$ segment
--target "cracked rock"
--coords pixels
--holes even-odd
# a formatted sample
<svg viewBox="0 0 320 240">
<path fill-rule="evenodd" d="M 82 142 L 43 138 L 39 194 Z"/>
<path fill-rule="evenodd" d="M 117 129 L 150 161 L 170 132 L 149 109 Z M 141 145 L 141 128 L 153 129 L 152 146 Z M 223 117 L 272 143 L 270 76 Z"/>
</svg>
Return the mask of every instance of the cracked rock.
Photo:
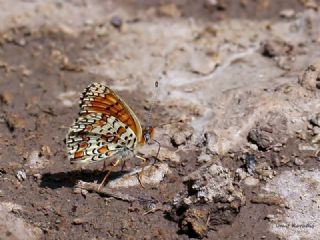
<svg viewBox="0 0 320 240">
<path fill-rule="evenodd" d="M 308 66 L 308 68 L 307 68 L 299 79 L 298 83 L 303 87 L 307 89 L 307 90 L 311 90 L 320 89 L 320 61 Z"/>
<path fill-rule="evenodd" d="M 186 143 L 188 139 L 190 139 L 193 134 L 194 130 L 193 128 L 185 124 L 181 125 L 179 125 L 173 134 L 171 139 L 173 146 L 178 146 L 182 145 Z"/>
<path fill-rule="evenodd" d="M 267 57 L 275 57 L 289 55 L 293 50 L 293 46 L 290 44 L 282 40 L 278 39 L 273 39 L 275 40 L 269 40 L 264 44 L 262 54 Z"/>
<path fill-rule="evenodd" d="M 251 130 L 248 135 L 248 140 L 254 143 L 262 150 L 266 150 L 270 148 L 271 148 L 272 144 L 273 144 L 274 140 L 269 132 L 265 131 L 262 129 L 257 128 Z"/>
<path fill-rule="evenodd" d="M 253 143 L 257 145 L 259 149 L 264 151 L 269 149 L 273 147 L 274 145 L 278 144 L 283 143 L 287 140 L 288 136 L 288 131 L 287 120 L 285 116 L 280 115 L 276 113 L 271 112 L 262 120 L 258 123 L 256 127 L 250 130 L 248 136 L 248 140 Z"/>
</svg>

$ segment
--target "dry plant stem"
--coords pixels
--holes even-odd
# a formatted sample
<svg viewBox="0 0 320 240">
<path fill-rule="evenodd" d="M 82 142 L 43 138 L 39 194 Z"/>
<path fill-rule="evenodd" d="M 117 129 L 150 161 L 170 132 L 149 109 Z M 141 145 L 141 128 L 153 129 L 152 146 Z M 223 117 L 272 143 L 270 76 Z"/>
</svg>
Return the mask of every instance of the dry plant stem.
<svg viewBox="0 0 320 240">
<path fill-rule="evenodd" d="M 128 202 L 133 202 L 137 200 L 137 199 L 133 197 L 123 193 L 117 192 L 115 192 L 105 187 L 103 188 L 99 188 L 100 185 L 95 183 L 90 183 L 82 181 L 79 181 L 75 187 L 76 188 L 84 189 L 90 191 L 95 192 L 102 195 L 115 198 L 116 199 Z"/>
</svg>

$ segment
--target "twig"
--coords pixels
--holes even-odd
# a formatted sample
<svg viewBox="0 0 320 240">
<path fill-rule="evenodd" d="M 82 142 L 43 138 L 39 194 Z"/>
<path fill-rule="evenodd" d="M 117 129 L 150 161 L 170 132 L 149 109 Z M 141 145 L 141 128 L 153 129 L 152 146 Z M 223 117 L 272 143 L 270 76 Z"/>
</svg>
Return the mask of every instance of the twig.
<svg viewBox="0 0 320 240">
<path fill-rule="evenodd" d="M 112 197 L 116 199 L 129 202 L 133 202 L 137 200 L 136 198 L 123 193 L 118 192 L 114 192 L 106 188 L 99 189 L 99 184 L 94 183 L 90 183 L 82 181 L 79 181 L 75 187 L 76 188 L 84 189 L 90 191 L 96 192 L 96 193 L 110 197 Z"/>
</svg>

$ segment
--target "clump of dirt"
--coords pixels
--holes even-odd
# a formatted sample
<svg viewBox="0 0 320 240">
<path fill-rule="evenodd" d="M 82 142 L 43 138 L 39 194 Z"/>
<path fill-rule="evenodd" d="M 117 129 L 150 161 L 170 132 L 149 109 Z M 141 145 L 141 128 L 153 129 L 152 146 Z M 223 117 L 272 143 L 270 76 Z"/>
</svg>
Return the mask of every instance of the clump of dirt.
<svg viewBox="0 0 320 240">
<path fill-rule="evenodd" d="M 308 67 L 299 80 L 299 84 L 303 87 L 309 90 L 315 90 L 320 89 L 320 62 L 317 62 L 309 66 Z"/>
<path fill-rule="evenodd" d="M 187 187 L 187 189 L 174 198 L 173 207 L 170 215 L 172 219 L 178 222 L 182 231 L 186 233 L 190 236 L 202 237 L 206 235 L 209 229 L 213 229 L 217 225 L 228 224 L 232 223 L 239 210 L 245 203 L 245 198 L 240 187 L 235 185 L 229 170 L 221 166 L 214 164 L 210 165 L 206 164 L 183 179 Z"/>
</svg>

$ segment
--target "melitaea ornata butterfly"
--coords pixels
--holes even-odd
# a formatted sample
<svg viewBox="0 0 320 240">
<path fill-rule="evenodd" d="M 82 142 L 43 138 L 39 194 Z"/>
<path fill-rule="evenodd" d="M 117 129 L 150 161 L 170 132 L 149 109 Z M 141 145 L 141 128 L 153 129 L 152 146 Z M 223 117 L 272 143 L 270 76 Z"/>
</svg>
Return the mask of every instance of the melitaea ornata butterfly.
<svg viewBox="0 0 320 240">
<path fill-rule="evenodd" d="M 68 156 L 71 163 L 80 164 L 87 164 L 107 160 L 113 161 L 126 160 L 136 156 L 138 144 L 150 143 L 153 131 L 153 127 L 148 127 L 143 130 L 137 117 L 128 105 L 113 91 L 109 88 L 99 83 L 93 83 L 86 88 L 82 94 L 80 101 L 80 116 L 75 121 L 67 134 L 66 141 Z"/>
</svg>

